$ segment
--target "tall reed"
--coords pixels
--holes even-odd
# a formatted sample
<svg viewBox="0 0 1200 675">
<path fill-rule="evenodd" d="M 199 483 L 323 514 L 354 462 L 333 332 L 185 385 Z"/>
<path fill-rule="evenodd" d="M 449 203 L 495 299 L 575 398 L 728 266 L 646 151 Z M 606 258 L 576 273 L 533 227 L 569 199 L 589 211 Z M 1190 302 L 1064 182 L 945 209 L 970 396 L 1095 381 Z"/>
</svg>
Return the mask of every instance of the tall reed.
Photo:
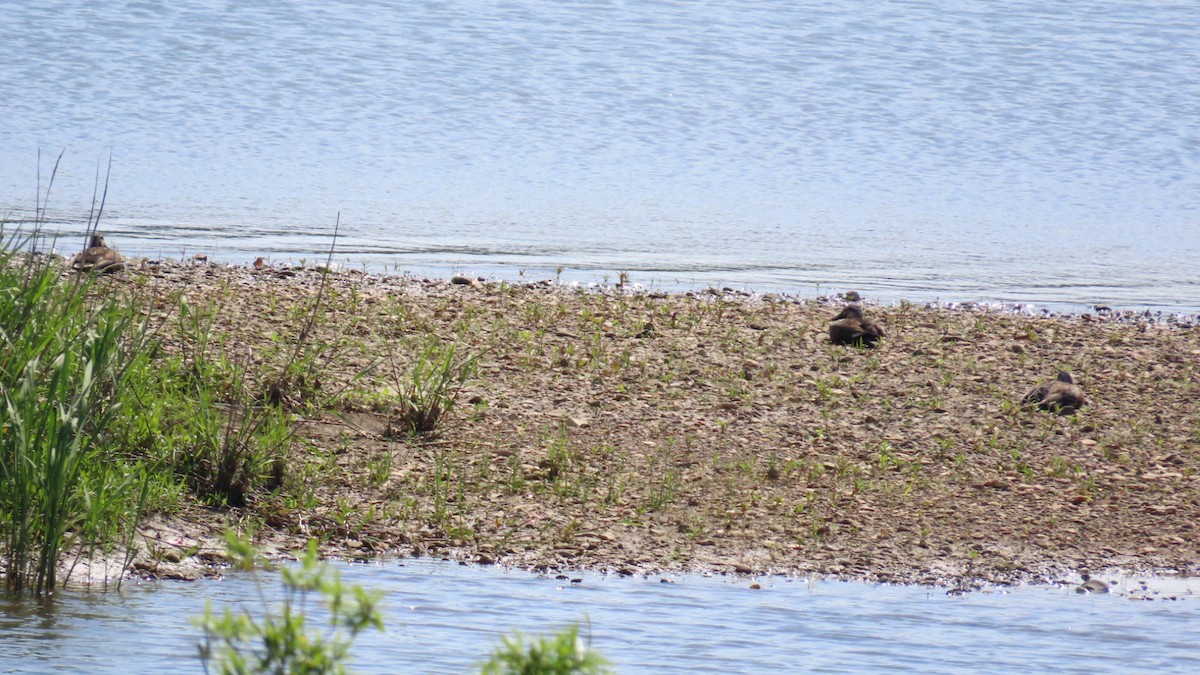
<svg viewBox="0 0 1200 675">
<path fill-rule="evenodd" d="M 50 257 L 18 253 L 31 239 L 12 234 L 0 244 L 0 507 L 0 550 L 7 589 L 50 593 L 56 588 L 62 552 L 73 547 L 89 548 L 115 532 L 114 522 L 125 520 L 125 507 L 136 509 L 138 491 L 128 489 L 136 472 L 102 461 L 102 449 L 96 443 L 116 410 L 115 393 L 123 367 L 134 348 L 129 338 L 136 333 L 133 309 L 105 300 L 92 300 L 90 279 L 63 280 L 59 264 Z"/>
</svg>

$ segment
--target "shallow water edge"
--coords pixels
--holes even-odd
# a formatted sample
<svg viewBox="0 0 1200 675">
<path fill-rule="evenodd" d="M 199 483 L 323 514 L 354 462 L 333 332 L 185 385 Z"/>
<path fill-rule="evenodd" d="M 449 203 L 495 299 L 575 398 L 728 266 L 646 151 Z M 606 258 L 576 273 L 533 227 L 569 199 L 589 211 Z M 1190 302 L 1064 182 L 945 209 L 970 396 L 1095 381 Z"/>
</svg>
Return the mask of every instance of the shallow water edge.
<svg viewBox="0 0 1200 675">
<path fill-rule="evenodd" d="M 1103 595 L 1076 593 L 1071 586 L 990 587 L 964 595 L 954 589 L 827 581 L 810 577 L 666 575 L 620 577 L 584 571 L 548 576 L 422 557 L 357 564 L 334 563 L 346 582 L 385 592 L 385 634 L 365 633 L 355 644 L 351 666 L 356 672 L 468 672 L 512 629 L 535 635 L 581 621 L 585 638 L 622 672 L 678 673 L 681 669 L 717 672 L 877 672 L 884 669 L 929 672 L 971 672 L 986 662 L 991 672 L 1033 668 L 1061 672 L 1194 671 L 1200 662 L 1189 628 L 1200 614 L 1195 580 L 1124 577 L 1113 579 L 1122 591 Z M 0 599 L 0 636 L 5 644 L 6 666 L 16 672 L 39 672 L 54 668 L 151 673 L 168 666 L 177 671 L 193 657 L 199 634 L 186 620 L 202 611 L 204 603 L 253 610 L 259 593 L 252 577 L 238 572 L 213 582 L 132 584 L 119 594 L 61 594 L 51 607 Z M 271 575 L 258 576 L 269 600 L 277 590 Z"/>
</svg>

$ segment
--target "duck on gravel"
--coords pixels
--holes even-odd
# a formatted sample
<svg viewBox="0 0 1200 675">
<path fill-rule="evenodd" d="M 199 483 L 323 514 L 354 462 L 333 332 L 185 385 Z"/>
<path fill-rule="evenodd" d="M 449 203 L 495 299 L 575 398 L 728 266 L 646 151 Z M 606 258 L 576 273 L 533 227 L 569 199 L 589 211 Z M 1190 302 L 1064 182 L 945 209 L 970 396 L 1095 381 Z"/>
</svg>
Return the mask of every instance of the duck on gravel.
<svg viewBox="0 0 1200 675">
<path fill-rule="evenodd" d="M 1085 396 L 1081 388 L 1075 384 L 1072 375 L 1065 371 L 1060 371 L 1056 379 L 1039 384 L 1029 391 L 1023 398 L 1023 403 L 1027 405 L 1035 405 L 1040 409 L 1066 415 L 1076 413 L 1085 403 Z"/>
<path fill-rule="evenodd" d="M 878 339 L 885 336 L 885 331 L 878 323 L 865 318 L 860 306 L 852 304 L 844 307 L 840 313 L 831 319 L 832 323 L 829 329 L 830 340 L 834 345 L 874 346 Z"/>
<path fill-rule="evenodd" d="M 103 235 L 96 233 L 90 237 L 90 245 L 72 259 L 71 268 L 78 272 L 95 272 L 103 274 L 117 272 L 124 268 L 124 261 L 121 255 L 114 249 L 106 245 Z"/>
</svg>

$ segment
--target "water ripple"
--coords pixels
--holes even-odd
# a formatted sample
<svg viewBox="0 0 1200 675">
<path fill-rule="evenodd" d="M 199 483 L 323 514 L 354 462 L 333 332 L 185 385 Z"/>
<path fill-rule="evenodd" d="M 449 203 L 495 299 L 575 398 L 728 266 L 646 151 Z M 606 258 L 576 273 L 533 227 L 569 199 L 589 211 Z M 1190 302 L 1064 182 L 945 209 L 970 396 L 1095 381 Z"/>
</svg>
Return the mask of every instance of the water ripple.
<svg viewBox="0 0 1200 675">
<path fill-rule="evenodd" d="M 663 285 L 726 284 L 792 292 L 856 289 L 876 299 L 1018 301 L 1083 308 L 1091 303 L 1200 312 L 1194 292 L 1200 273 L 1179 261 L 1200 257 L 1200 145 L 1192 123 L 1199 116 L 1200 8 L 1193 4 L 1088 1 L 1050 7 L 1038 2 L 944 4 L 918 1 L 765 4 L 723 0 L 684 10 L 666 0 L 624 4 L 511 2 L 489 7 L 422 0 L 401 5 L 269 1 L 251 4 L 14 1 L 0 7 L 0 83 L 6 102 L 0 113 L 0 219 L 32 212 L 37 150 L 69 149 L 50 201 L 65 235 L 77 235 L 91 199 L 96 160 L 114 154 L 106 223 L 130 254 L 202 250 L 239 263 L 260 255 L 306 257 L 326 251 L 335 216 L 342 213 L 344 256 L 381 268 L 456 269 L 514 279 L 523 271 L 574 267 L 574 280 L 591 281 L 623 271 L 644 272 Z"/>
</svg>

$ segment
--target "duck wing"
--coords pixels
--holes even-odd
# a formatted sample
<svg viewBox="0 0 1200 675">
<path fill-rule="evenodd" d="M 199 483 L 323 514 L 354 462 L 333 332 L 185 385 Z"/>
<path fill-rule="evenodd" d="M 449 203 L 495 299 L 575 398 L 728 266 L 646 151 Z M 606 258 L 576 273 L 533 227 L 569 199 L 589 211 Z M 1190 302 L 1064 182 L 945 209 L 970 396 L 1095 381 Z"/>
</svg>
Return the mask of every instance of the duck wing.
<svg viewBox="0 0 1200 675">
<path fill-rule="evenodd" d="M 860 345 L 873 346 L 876 341 L 882 334 L 861 320 L 849 319 L 836 322 L 830 326 L 829 333 L 832 343 L 842 345 Z"/>
<path fill-rule="evenodd" d="M 71 269 L 80 272 L 90 272 L 109 273 L 121 270 L 124 266 L 123 259 L 118 252 L 108 247 L 89 247 L 72 258 Z"/>
<path fill-rule="evenodd" d="M 1073 412 L 1084 405 L 1085 398 L 1081 389 L 1076 385 L 1059 381 L 1049 382 L 1048 390 L 1040 404 L 1043 409 L 1056 410 L 1065 414 Z"/>
<path fill-rule="evenodd" d="M 882 325 L 869 319 L 864 319 L 860 322 L 864 331 L 873 335 L 876 337 L 885 337 L 886 334 Z"/>
</svg>

